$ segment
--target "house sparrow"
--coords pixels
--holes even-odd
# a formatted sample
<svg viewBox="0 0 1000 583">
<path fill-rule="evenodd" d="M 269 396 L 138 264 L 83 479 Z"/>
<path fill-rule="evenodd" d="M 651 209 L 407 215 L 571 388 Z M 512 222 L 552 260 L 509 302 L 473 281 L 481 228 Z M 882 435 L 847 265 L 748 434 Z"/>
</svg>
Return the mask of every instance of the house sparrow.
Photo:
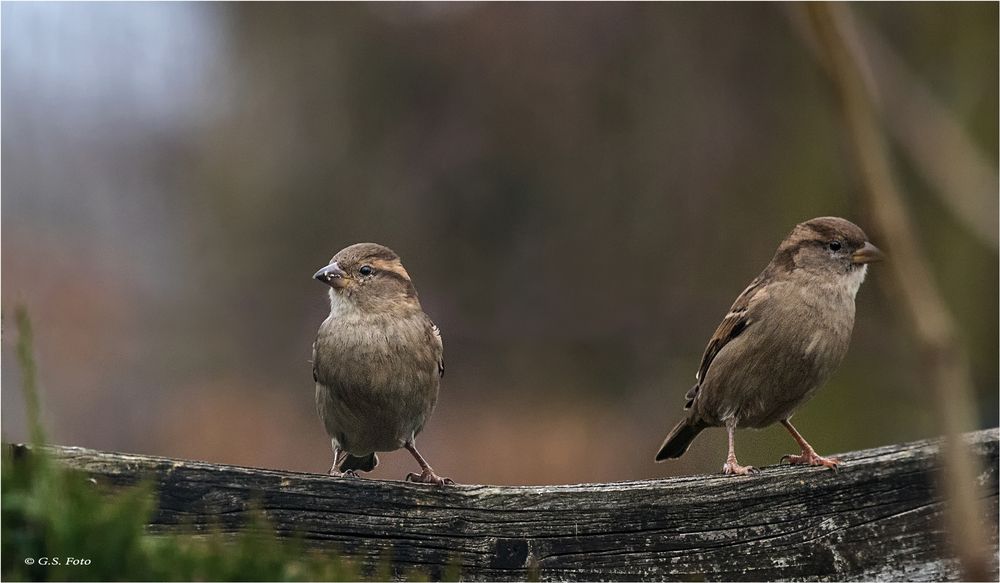
<svg viewBox="0 0 1000 583">
<path fill-rule="evenodd" d="M 762 428 L 780 421 L 801 447 L 801 455 L 788 455 L 781 458 L 793 464 L 820 465 L 836 469 L 838 459 L 820 457 L 790 423 L 791 416 L 828 380 L 846 354 L 854 322 L 856 294 L 865 277 L 868 263 L 881 260 L 883 256 L 857 225 L 838 217 L 820 217 L 798 224 L 781 244 L 767 268 L 740 294 L 707 345 L 693 388 L 686 394 L 688 415 L 672 429 L 654 459 L 658 462 L 683 455 L 694 438 L 706 427 L 721 426 L 727 427 L 729 450 L 723 473 L 744 475 L 756 470 L 738 463 L 734 450 L 734 433 L 737 427 Z"/>
<path fill-rule="evenodd" d="M 333 447 L 333 464 L 329 472 L 333 476 L 356 475 L 356 471 L 370 471 L 379 463 L 375 452 L 389 452 L 405 446 L 421 467 L 421 474 L 409 473 L 407 480 L 440 485 L 453 483 L 451 479 L 438 477 L 416 448 L 414 441 L 434 409 L 444 368 L 442 339 L 438 328 L 422 310 L 414 285 L 396 253 L 386 247 L 372 243 L 358 243 L 342 250 L 312 277 L 330 286 L 330 314 L 320 326 L 312 353 L 317 409 Z"/>
</svg>

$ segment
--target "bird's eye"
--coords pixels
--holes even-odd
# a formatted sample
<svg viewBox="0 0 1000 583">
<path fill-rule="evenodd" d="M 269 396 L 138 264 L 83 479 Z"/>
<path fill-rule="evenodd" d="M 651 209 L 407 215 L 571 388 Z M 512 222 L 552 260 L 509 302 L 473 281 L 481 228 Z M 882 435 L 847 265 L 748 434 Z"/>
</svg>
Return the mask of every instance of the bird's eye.
<svg viewBox="0 0 1000 583">
<path fill-rule="evenodd" d="M 829 243 L 829 249 L 835 252 L 840 250 L 842 248 L 842 244 L 838 241 L 833 241 Z"/>
<path fill-rule="evenodd" d="M 368 265 L 364 265 L 359 269 L 359 273 L 363 276 L 368 276 L 372 274 L 374 270 L 371 266 Z"/>
</svg>

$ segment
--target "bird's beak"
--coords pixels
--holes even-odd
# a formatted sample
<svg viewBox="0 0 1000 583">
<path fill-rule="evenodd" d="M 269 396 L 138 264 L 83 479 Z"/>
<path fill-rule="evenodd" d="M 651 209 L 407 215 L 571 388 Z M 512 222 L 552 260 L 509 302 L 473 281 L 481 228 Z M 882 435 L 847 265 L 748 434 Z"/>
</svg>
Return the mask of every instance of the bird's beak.
<svg viewBox="0 0 1000 583">
<path fill-rule="evenodd" d="M 336 261 L 322 268 L 314 274 L 313 278 L 334 288 L 343 288 L 346 284 L 347 273 L 339 266 Z"/>
<path fill-rule="evenodd" d="M 865 242 L 863 246 L 852 254 L 851 258 L 853 264 L 864 264 L 881 261 L 884 259 L 884 255 L 881 250 L 869 242 Z"/>
</svg>

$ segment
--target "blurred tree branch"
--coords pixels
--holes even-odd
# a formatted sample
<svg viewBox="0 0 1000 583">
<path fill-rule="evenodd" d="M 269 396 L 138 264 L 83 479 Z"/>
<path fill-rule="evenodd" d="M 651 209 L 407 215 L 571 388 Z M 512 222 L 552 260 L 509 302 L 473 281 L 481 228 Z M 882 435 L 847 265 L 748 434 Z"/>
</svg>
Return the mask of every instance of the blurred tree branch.
<svg viewBox="0 0 1000 583">
<path fill-rule="evenodd" d="M 34 352 L 34 337 L 32 324 L 27 308 L 20 304 L 15 307 L 15 316 L 18 333 L 18 338 L 16 347 L 18 363 L 20 367 L 22 387 L 27 411 L 31 440 L 34 445 L 41 445 L 46 442 L 45 433 L 41 421 L 41 409 L 37 379 L 37 367 Z"/>
<path fill-rule="evenodd" d="M 911 161 L 916 172 L 920 174 L 949 211 L 972 233 L 993 250 L 998 248 L 998 215 L 1000 208 L 996 194 L 1000 183 L 995 167 L 962 127 L 953 112 L 938 99 L 912 71 L 907 64 L 877 30 L 864 19 L 848 11 L 844 11 L 846 48 L 858 68 L 868 97 L 885 120 L 887 129 Z M 789 13 L 795 30 L 817 58 L 830 67 L 803 11 L 792 9 Z"/>
<path fill-rule="evenodd" d="M 998 178 L 995 168 L 962 128 L 954 114 L 945 106 L 916 78 L 896 52 L 882 38 L 873 27 L 860 18 L 853 18 L 863 44 L 854 45 L 860 50 L 866 50 L 879 88 L 885 99 L 876 101 L 891 133 L 899 144 L 909 155 L 917 172 L 921 173 L 949 210 L 972 232 L 994 250 L 998 247 L 997 217 L 998 213 Z"/>
<path fill-rule="evenodd" d="M 981 521 L 984 514 L 980 506 L 973 461 L 959 438 L 960 431 L 971 426 L 971 385 L 966 355 L 958 340 L 953 319 L 939 294 L 916 238 L 906 205 L 894 179 L 884 134 L 878 119 L 878 111 L 867 88 L 864 71 L 869 70 L 863 48 L 853 40 L 859 37 L 848 16 L 850 8 L 847 4 L 821 2 L 806 4 L 805 9 L 821 50 L 822 58 L 837 92 L 853 155 L 863 182 L 867 211 L 890 257 L 887 268 L 904 316 L 914 332 L 946 441 L 943 451 L 945 476 L 942 481 L 951 507 L 947 517 L 949 531 L 966 581 L 993 580 L 991 555 L 984 543 L 987 539 Z"/>
</svg>

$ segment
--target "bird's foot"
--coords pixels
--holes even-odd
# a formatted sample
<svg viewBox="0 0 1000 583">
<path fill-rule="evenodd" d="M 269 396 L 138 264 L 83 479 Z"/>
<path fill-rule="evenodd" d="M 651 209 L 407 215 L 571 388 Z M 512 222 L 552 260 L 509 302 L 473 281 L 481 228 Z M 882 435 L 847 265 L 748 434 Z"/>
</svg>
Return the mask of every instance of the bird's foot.
<svg viewBox="0 0 1000 583">
<path fill-rule="evenodd" d="M 799 465 L 822 466 L 836 470 L 840 461 L 838 458 L 833 457 L 827 458 L 819 456 L 815 451 L 811 450 L 804 450 L 801 455 L 786 455 L 781 458 L 781 462 L 787 461 L 792 465 Z"/>
<path fill-rule="evenodd" d="M 328 475 L 332 477 L 343 477 L 360 478 L 360 475 L 354 470 L 349 470 L 342 472 L 333 468 L 328 471 Z"/>
<path fill-rule="evenodd" d="M 410 472 L 406 477 L 406 481 L 412 481 L 410 482 L 432 484 L 440 486 L 447 485 L 453 485 L 455 482 L 451 479 L 446 477 L 444 478 L 438 476 L 429 468 L 424 470 L 419 474 Z"/>
<path fill-rule="evenodd" d="M 726 462 L 723 467 L 723 473 L 727 475 L 749 475 L 759 473 L 758 469 L 751 466 L 741 466 L 734 458 Z"/>
</svg>

